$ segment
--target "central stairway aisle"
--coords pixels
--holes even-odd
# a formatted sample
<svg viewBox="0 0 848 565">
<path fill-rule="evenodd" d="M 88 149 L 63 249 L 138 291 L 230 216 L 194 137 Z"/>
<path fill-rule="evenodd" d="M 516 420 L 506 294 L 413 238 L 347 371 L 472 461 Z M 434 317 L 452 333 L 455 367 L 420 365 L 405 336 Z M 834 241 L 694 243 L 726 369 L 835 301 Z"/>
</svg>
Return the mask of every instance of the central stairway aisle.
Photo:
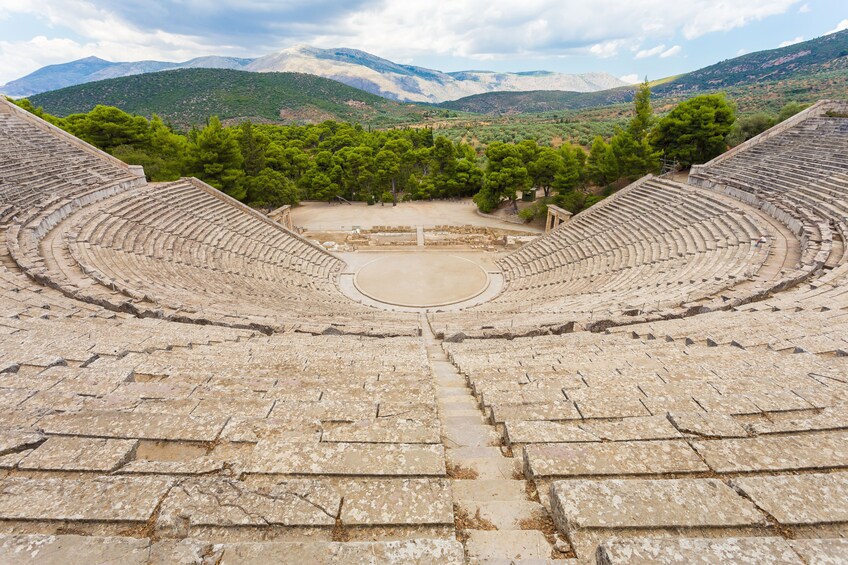
<svg viewBox="0 0 848 565">
<path fill-rule="evenodd" d="M 464 543 L 468 564 L 566 563 L 571 551 L 566 542 L 556 543 L 555 528 L 546 509 L 541 505 L 533 483 L 524 479 L 520 458 L 504 452 L 500 435 L 480 408 L 465 378 L 449 360 L 426 320 L 422 320 L 423 338 L 433 376 L 437 386 L 437 400 L 448 475 L 451 479 L 457 538 Z M 555 548 L 555 544 L 567 551 L 563 554 Z"/>
</svg>

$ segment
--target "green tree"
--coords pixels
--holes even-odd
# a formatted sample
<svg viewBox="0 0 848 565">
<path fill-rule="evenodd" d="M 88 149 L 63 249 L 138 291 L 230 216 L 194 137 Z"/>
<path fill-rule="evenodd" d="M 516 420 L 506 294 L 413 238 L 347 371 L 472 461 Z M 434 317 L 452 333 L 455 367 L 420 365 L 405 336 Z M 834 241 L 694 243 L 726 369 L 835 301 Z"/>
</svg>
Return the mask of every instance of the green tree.
<svg viewBox="0 0 848 565">
<path fill-rule="evenodd" d="M 490 212 L 496 208 L 502 200 L 508 200 L 512 205 L 513 210 L 517 211 L 517 192 L 529 189 L 531 180 L 525 165 L 526 146 L 522 148 L 515 145 L 496 142 L 488 146 L 485 153 L 488 160 L 487 168 L 482 189 L 475 195 L 474 199 L 481 211 Z"/>
<path fill-rule="evenodd" d="M 634 98 L 634 106 L 633 115 L 628 125 L 627 131 L 633 139 L 639 142 L 647 137 L 654 122 L 653 112 L 650 100 L 651 94 L 650 87 L 646 77 L 644 82 L 639 87 Z"/>
<path fill-rule="evenodd" d="M 618 179 L 619 177 L 618 161 L 612 147 L 603 140 L 600 136 L 596 136 L 594 140 L 586 162 L 586 175 L 589 180 L 599 186 L 606 186 Z"/>
<path fill-rule="evenodd" d="M 190 173 L 218 189 L 239 200 L 244 200 L 247 195 L 247 188 L 242 181 L 244 176 L 243 165 L 243 159 L 237 137 L 228 129 L 223 128 L 218 118 L 213 115 L 206 128 L 192 133 L 188 148 L 188 169 Z"/>
<path fill-rule="evenodd" d="M 777 123 L 783 122 L 798 113 L 810 106 L 807 104 L 803 104 L 793 101 L 784 105 L 780 110 L 777 117 Z"/>
<path fill-rule="evenodd" d="M 666 116 L 662 118 L 652 132 L 650 138 L 652 145 L 663 152 L 667 158 L 675 159 L 684 166 L 706 162 L 723 152 L 727 146 L 725 138 L 728 134 L 735 119 L 735 113 L 722 94 L 699 95 L 681 103 Z"/>
<path fill-rule="evenodd" d="M 549 197 L 551 189 L 555 184 L 557 180 L 557 175 L 560 175 L 564 165 L 562 153 L 550 147 L 541 147 L 536 153 L 535 159 L 528 163 L 527 169 L 531 179 L 531 183 L 534 188 L 543 188 L 545 198 Z"/>
<path fill-rule="evenodd" d="M 743 142 L 754 137 L 775 125 L 776 121 L 774 117 L 766 113 L 759 113 L 737 119 L 731 128 L 730 132 L 727 137 L 727 143 L 732 146 L 738 145 Z"/>
<path fill-rule="evenodd" d="M 266 162 L 265 153 L 265 149 L 268 141 L 255 134 L 253 125 L 250 121 L 246 121 L 239 126 L 238 131 L 238 137 L 240 148 L 244 161 L 244 171 L 249 176 L 257 176 L 265 167 Z"/>
<path fill-rule="evenodd" d="M 247 177 L 244 181 L 247 193 L 246 200 L 252 206 L 268 208 L 275 208 L 287 204 L 293 205 L 298 203 L 298 191 L 293 182 L 280 172 L 266 167 L 254 176 Z"/>
<path fill-rule="evenodd" d="M 115 107 L 99 105 L 86 114 L 73 114 L 64 119 L 64 123 L 68 131 L 77 137 L 111 154 L 114 149 L 122 145 L 141 146 L 147 140 L 148 128 L 148 122 L 143 116 L 133 116 Z"/>
<path fill-rule="evenodd" d="M 561 165 L 554 178 L 553 182 L 553 186 L 558 192 L 563 193 L 573 190 L 580 185 L 583 175 L 583 164 L 586 159 L 585 152 L 579 147 L 573 146 L 569 144 L 564 144 L 559 150 L 561 161 Z"/>
</svg>

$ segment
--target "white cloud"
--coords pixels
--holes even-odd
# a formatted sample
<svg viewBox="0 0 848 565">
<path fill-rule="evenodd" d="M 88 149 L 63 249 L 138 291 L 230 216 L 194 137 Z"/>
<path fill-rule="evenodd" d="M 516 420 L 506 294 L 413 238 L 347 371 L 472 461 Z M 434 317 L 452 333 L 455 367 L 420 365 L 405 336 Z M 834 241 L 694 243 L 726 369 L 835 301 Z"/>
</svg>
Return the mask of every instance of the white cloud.
<svg viewBox="0 0 848 565">
<path fill-rule="evenodd" d="M 805 40 L 803 36 L 797 36 L 795 38 L 781 42 L 778 46 L 779 48 L 786 47 L 799 43 Z"/>
<path fill-rule="evenodd" d="M 0 0 L 0 17 L 21 13 L 50 27 L 49 40 L 70 36 L 76 39 L 65 55 L 30 41 L 0 43 L 0 84 L 48 64 L 67 61 L 79 51 L 118 61 L 145 58 L 174 61 L 210 54 L 254 56 L 300 43 L 324 47 L 353 47 L 395 60 L 455 57 L 478 60 L 537 59 L 577 55 L 607 58 L 628 50 L 653 52 L 656 47 L 641 50 L 641 46 L 666 44 L 676 37 L 689 39 L 744 26 L 799 6 L 804 0 L 748 0 L 744 2 L 677 0 L 671 10 L 667 0 L 642 0 L 627 3 L 621 0 L 473 0 L 417 0 L 411 3 L 392 0 L 324 0 L 271 2 L 267 0 L 164 0 L 160 2 L 91 0 Z M 681 49 L 677 45 L 642 57 L 675 55 Z"/>
<path fill-rule="evenodd" d="M 737 56 L 741 56 L 747 54 L 748 52 L 748 50 L 744 48 L 740 48 L 736 53 Z"/>
<path fill-rule="evenodd" d="M 810 5 L 806 3 L 799 7 L 798 13 L 807 13 L 811 12 L 811 10 Z"/>
<path fill-rule="evenodd" d="M 661 53 L 660 56 L 662 58 L 667 58 L 676 55 L 681 52 L 682 49 L 680 45 L 676 45 Z"/>
<path fill-rule="evenodd" d="M 840 22 L 839 22 L 835 28 L 824 33 L 824 35 L 827 35 L 848 29 L 848 19 L 845 19 Z"/>
<path fill-rule="evenodd" d="M 638 73 L 633 73 L 619 77 L 621 80 L 629 84 L 636 84 L 641 82 Z"/>
<path fill-rule="evenodd" d="M 637 52 L 634 59 L 641 59 L 655 56 L 660 54 L 664 52 L 666 48 L 665 44 L 661 44 L 649 49 L 644 49 Z"/>
</svg>

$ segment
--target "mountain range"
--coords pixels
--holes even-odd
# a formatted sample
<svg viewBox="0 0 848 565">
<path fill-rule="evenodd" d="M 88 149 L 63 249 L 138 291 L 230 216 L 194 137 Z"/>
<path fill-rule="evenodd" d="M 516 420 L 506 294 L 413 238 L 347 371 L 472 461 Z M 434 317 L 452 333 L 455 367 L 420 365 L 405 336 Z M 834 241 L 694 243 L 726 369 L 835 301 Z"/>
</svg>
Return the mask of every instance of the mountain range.
<svg viewBox="0 0 848 565">
<path fill-rule="evenodd" d="M 561 90 L 576 92 L 595 92 L 627 84 L 607 73 L 568 74 L 543 71 L 512 73 L 501 73 L 482 71 L 445 72 L 396 63 L 359 50 L 342 48 L 334 49 L 320 49 L 308 46 L 297 46 L 254 59 L 244 59 L 228 57 L 203 57 L 180 63 L 153 61 L 125 62 L 111 62 L 95 57 L 44 67 L 28 75 L 0 86 L 0 93 L 15 97 L 22 97 L 76 85 L 107 79 L 160 71 L 190 68 L 210 68 L 240 70 L 252 72 L 289 72 L 310 74 L 331 79 L 382 97 L 398 101 L 436 103 L 493 91 Z"/>
</svg>

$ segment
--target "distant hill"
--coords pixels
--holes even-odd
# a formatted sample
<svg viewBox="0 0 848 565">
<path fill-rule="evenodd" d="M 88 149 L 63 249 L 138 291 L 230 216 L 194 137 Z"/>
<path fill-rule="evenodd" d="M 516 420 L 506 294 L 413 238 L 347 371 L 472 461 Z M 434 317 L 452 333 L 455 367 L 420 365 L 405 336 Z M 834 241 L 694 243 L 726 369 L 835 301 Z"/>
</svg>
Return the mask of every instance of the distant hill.
<svg viewBox="0 0 848 565">
<path fill-rule="evenodd" d="M 624 85 L 624 81 L 605 73 L 567 74 L 542 71 L 515 73 L 498 73 L 486 71 L 466 71 L 449 73 L 408 65 L 401 65 L 362 51 L 351 49 L 321 49 L 305 46 L 297 46 L 259 58 L 247 65 L 246 70 L 261 72 L 274 71 L 301 72 L 330 78 L 381 96 L 397 100 L 436 103 L 478 93 L 494 91 L 559 90 L 590 92 Z"/>
<path fill-rule="evenodd" d="M 250 63 L 252 59 L 210 56 L 197 58 L 180 63 L 153 61 L 125 62 L 111 62 L 95 57 L 89 57 L 68 63 L 47 66 L 21 78 L 0 86 L 0 93 L 13 97 L 22 97 L 85 83 L 107 79 L 180 68 L 212 68 L 241 69 Z"/>
<path fill-rule="evenodd" d="M 70 87 L 29 97 L 32 103 L 57 116 L 87 112 L 99 104 L 115 106 L 127 112 L 148 116 L 155 113 L 182 129 L 204 124 L 210 115 L 216 115 L 224 121 L 253 120 L 259 122 L 286 123 L 313 123 L 329 120 L 349 121 L 378 126 L 420 121 L 433 114 L 446 112 L 430 107 L 398 103 L 328 79 L 300 73 L 256 73 L 225 69 L 179 69 L 112 79 Z"/>
<path fill-rule="evenodd" d="M 848 29 L 787 47 L 748 54 L 728 60 L 652 85 L 652 93 L 657 98 L 678 98 L 704 92 L 724 90 L 744 97 L 751 88 L 760 93 L 765 85 L 774 85 L 773 96 L 787 95 L 798 101 L 806 95 L 814 97 L 809 101 L 835 94 L 844 98 L 848 79 Z M 577 109 L 631 102 L 636 86 L 629 86 L 591 93 L 538 91 L 526 92 L 492 92 L 441 103 L 441 107 L 475 113 L 500 114 L 537 113 L 560 110 Z"/>
<path fill-rule="evenodd" d="M 567 74 L 542 71 L 514 73 L 498 73 L 486 71 L 466 71 L 450 73 L 408 65 L 402 65 L 359 50 L 341 48 L 333 49 L 322 49 L 306 46 L 297 46 L 255 59 L 242 59 L 223 57 L 204 57 L 181 63 L 150 61 L 115 63 L 92 57 L 64 64 L 48 66 L 0 87 L 0 93 L 15 97 L 28 96 L 52 90 L 105 79 L 182 68 L 221 68 L 261 72 L 298 72 L 329 78 L 389 99 L 433 103 L 490 91 L 562 90 L 584 92 L 596 91 L 624 85 L 622 81 L 606 73 Z"/>
</svg>

